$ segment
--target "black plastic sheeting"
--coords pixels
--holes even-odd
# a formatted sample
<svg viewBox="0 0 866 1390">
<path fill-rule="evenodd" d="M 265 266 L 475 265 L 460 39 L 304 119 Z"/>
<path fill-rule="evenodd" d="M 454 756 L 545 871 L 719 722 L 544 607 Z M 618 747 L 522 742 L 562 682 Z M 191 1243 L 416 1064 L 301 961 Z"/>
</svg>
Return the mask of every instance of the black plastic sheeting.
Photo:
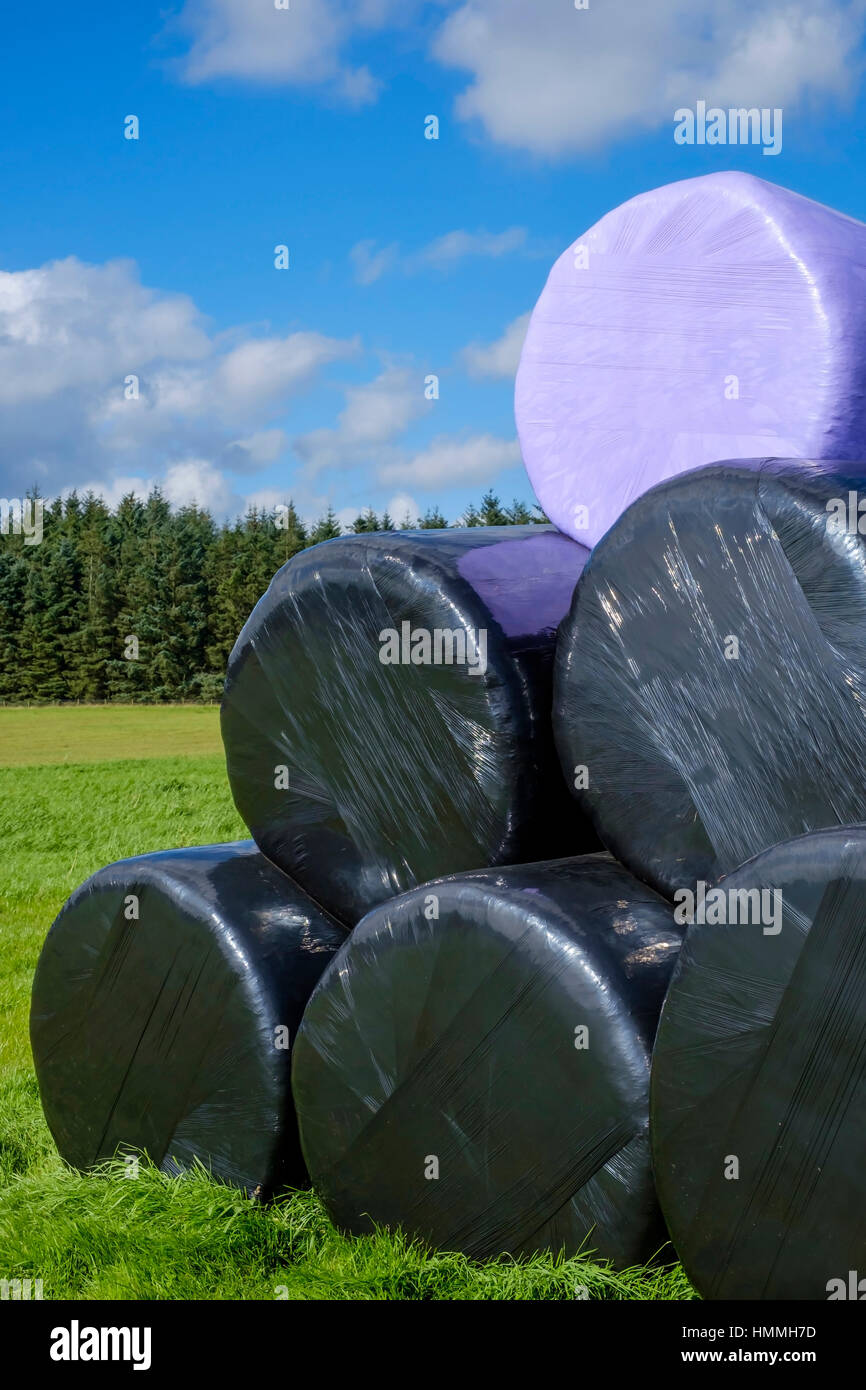
<svg viewBox="0 0 866 1390">
<path fill-rule="evenodd" d="M 553 746 L 550 711 L 555 628 L 568 609 L 587 551 L 545 525 L 355 535 L 332 540 L 301 553 L 280 570 L 244 627 L 230 659 L 221 718 L 228 774 L 237 807 L 262 851 L 350 927 L 373 905 L 434 876 L 490 865 L 595 849 L 598 845 L 567 793 Z"/>
<path fill-rule="evenodd" d="M 378 1224 L 402 1228 L 437 1248 L 457 1250 L 479 1259 L 549 1249 L 575 1253 L 583 1246 L 623 1266 L 651 1257 L 666 1241 L 651 1178 L 648 1131 L 649 1054 L 660 1005 L 680 943 L 670 905 L 604 855 L 464 874 L 422 886 L 376 909 L 362 921 L 322 978 L 308 1005 L 295 1050 L 292 1081 L 303 1150 L 315 1187 L 338 1226 L 359 1234 Z"/>
<path fill-rule="evenodd" d="M 866 1211 L 862 1198 L 866 1147 L 866 827 L 820 831 L 770 849 L 721 880 L 722 897 L 697 903 L 661 1017 L 653 1062 L 651 1131 L 658 1190 L 672 1238 L 690 1278 L 705 1297 L 716 1299 L 817 1299 L 862 1297 L 862 1290 L 851 1293 L 850 1271 L 866 1272 Z M 739 895 L 752 892 L 750 907 Z"/>
<path fill-rule="evenodd" d="M 121 1151 L 142 1150 L 167 1173 L 178 1173 L 197 1159 L 217 1177 L 266 1196 L 284 1185 L 300 1185 L 306 1180 L 290 1093 L 290 1053 L 307 999 L 322 971 L 346 937 L 344 932 L 248 842 L 156 853 L 125 860 L 99 871 L 72 895 L 49 932 L 36 970 L 31 1007 L 31 1041 L 45 1115 L 61 1156 L 82 1170 Z"/>
<path fill-rule="evenodd" d="M 555 673 L 554 728 L 568 782 L 588 782 L 575 793 L 606 847 L 641 877 L 669 897 L 677 886 L 714 878 L 771 845 L 813 829 L 866 820 L 866 785 L 859 756 L 866 742 L 866 556 L 857 505 L 866 503 L 866 465 L 756 460 L 715 464 L 664 483 L 635 502 L 592 552 L 560 634 Z"/>
</svg>

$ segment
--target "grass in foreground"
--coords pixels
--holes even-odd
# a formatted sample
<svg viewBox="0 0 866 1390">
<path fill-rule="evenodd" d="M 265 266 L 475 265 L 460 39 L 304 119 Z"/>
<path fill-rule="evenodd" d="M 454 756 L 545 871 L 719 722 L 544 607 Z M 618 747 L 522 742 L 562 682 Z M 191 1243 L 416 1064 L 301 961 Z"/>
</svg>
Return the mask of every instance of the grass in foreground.
<svg viewBox="0 0 866 1390">
<path fill-rule="evenodd" d="M 191 713 L 214 716 L 216 711 L 123 707 L 123 736 L 138 756 L 118 761 L 117 725 L 109 718 L 104 746 L 95 739 L 93 717 L 120 711 L 84 708 L 0 711 L 0 842 L 4 847 L 0 901 L 0 1278 L 42 1278 L 44 1298 L 145 1299 L 575 1299 L 679 1299 L 695 1297 L 679 1266 L 614 1273 L 587 1260 L 538 1257 L 530 1262 L 477 1265 L 456 1254 L 432 1253 L 386 1232 L 362 1238 L 345 1238 L 333 1228 L 315 1195 L 299 1192 L 265 1208 L 201 1173 L 170 1180 L 143 1163 L 136 1178 L 126 1177 L 123 1165 L 109 1165 L 98 1175 L 83 1176 L 69 1170 L 57 1156 L 41 1112 L 29 1049 L 28 1012 L 32 973 L 47 929 L 69 892 L 94 871 L 114 859 L 158 849 L 241 838 L 247 834 L 233 807 L 220 753 L 189 755 Z M 29 749 L 44 748 L 45 765 L 24 764 L 3 734 L 3 719 L 20 714 L 32 719 Z M 73 748 L 91 740 L 89 760 L 64 766 L 52 744 L 57 715 Z M 101 746 L 111 760 L 96 761 Z"/>
</svg>

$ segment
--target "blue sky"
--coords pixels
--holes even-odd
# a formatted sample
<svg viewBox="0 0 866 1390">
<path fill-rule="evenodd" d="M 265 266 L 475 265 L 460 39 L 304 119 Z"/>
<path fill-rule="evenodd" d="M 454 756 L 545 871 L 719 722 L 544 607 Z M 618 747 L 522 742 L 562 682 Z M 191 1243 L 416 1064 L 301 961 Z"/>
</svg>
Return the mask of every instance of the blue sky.
<svg viewBox="0 0 866 1390">
<path fill-rule="evenodd" d="M 159 480 L 176 502 L 195 497 L 223 514 L 292 497 L 309 518 L 330 502 L 347 518 L 366 504 L 413 512 L 438 503 L 452 520 L 490 485 L 509 499 L 533 500 L 514 435 L 513 382 L 522 325 L 556 256 L 608 209 L 648 187 L 722 168 L 743 168 L 866 220 L 864 179 L 863 2 L 781 0 L 721 7 L 706 0 L 594 0 L 581 12 L 568 0 L 296 0 L 278 11 L 273 0 L 199 0 L 174 7 L 48 2 L 6 13 L 0 89 L 0 495 L 19 496 L 35 481 L 45 493 L 92 485 L 111 498 Z M 673 110 L 701 99 L 720 105 L 782 106 L 783 152 L 767 158 L 757 146 L 681 146 L 673 141 Z M 439 400 L 426 401 L 423 383 L 430 372 L 440 377 Z M 274 269 L 274 247 L 289 246 L 290 269 Z M 124 139 L 126 116 L 139 117 L 139 140 Z M 440 121 L 439 140 L 424 139 L 425 116 Z M 139 399 L 125 399 L 127 376 L 139 377 Z"/>
</svg>

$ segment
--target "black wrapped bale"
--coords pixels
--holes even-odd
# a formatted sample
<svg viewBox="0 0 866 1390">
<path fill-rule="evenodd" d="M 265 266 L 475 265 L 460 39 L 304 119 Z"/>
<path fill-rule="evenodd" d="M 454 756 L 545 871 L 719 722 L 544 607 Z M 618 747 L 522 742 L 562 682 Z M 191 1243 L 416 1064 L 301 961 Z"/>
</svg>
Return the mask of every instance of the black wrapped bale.
<svg viewBox="0 0 866 1390">
<path fill-rule="evenodd" d="M 866 1208 L 863 1201 L 866 1138 L 866 828 L 819 831 L 768 850 L 709 888 L 677 907 L 695 909 L 661 1017 L 654 1055 L 651 1100 L 653 1154 L 659 1194 L 674 1245 L 698 1291 L 710 1299 L 789 1300 L 863 1298 L 866 1272 Z"/>
<path fill-rule="evenodd" d="M 649 1057 L 660 1004 L 680 942 L 669 905 L 604 854 L 464 875 L 421 886 L 371 912 L 357 927 L 312 994 L 297 1041 L 292 1078 L 302 1146 L 314 1184 L 338 1226 L 357 1234 L 375 1224 L 401 1228 L 432 1245 L 482 1259 L 551 1249 L 573 1254 L 583 1247 L 624 1266 L 647 1259 L 666 1242 L 650 1171 L 648 1128 Z"/>
<path fill-rule="evenodd" d="M 564 785 L 553 744 L 550 713 L 554 635 L 588 552 L 547 526 L 529 526 L 354 535 L 332 540 L 299 554 L 280 570 L 244 627 L 230 659 L 221 718 L 228 774 L 237 807 L 262 851 L 343 922 L 352 926 L 372 905 L 443 873 L 597 848 Z"/>
<path fill-rule="evenodd" d="M 177 1173 L 197 1159 L 217 1177 L 263 1195 L 306 1180 L 290 1093 L 290 1053 L 307 999 L 321 973 L 345 938 L 345 932 L 247 842 L 144 855 L 116 863 L 95 874 L 72 895 L 49 931 L 36 971 L 31 1008 L 31 1041 L 45 1116 L 62 1157 L 83 1170 L 122 1151 L 142 1150 L 166 1172 Z"/>
<path fill-rule="evenodd" d="M 720 464 L 685 474 L 653 489 L 633 504 L 593 551 L 560 632 L 555 673 L 554 727 L 564 770 L 605 846 L 640 877 L 668 896 L 682 883 L 714 879 L 763 849 L 809 830 L 866 819 L 866 785 L 858 756 L 866 740 L 866 549 L 859 525 L 866 531 L 866 465 L 756 460 Z"/>
</svg>

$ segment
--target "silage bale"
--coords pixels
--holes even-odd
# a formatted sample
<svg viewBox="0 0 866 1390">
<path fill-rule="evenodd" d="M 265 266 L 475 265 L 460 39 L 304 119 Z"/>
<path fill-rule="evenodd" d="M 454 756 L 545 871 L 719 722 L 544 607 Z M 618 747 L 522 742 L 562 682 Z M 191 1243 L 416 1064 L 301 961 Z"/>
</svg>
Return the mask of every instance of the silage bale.
<svg viewBox="0 0 866 1390">
<path fill-rule="evenodd" d="M 866 787 L 858 757 L 866 739 L 866 539 L 866 513 L 866 468 L 863 464 L 811 463 L 801 460 L 730 461 L 672 479 L 639 498 L 594 550 L 559 633 L 553 722 L 564 769 L 604 845 L 639 876 L 669 897 L 679 885 L 715 879 L 773 844 L 812 829 L 866 819 Z"/>
<path fill-rule="evenodd" d="M 866 1215 L 862 1201 L 866 1153 L 866 912 L 866 827 L 819 831 L 771 848 L 726 876 L 697 903 L 661 1017 L 652 1065 L 651 1134 L 659 1194 L 674 1245 L 691 1279 L 703 1296 L 710 1299 L 799 1300 L 863 1298 L 857 1283 L 866 1270 Z"/>
<path fill-rule="evenodd" d="M 604 854 L 460 875 L 423 885 L 374 910 L 358 926 L 318 984 L 305 1013 L 293 1060 L 293 1087 L 303 1150 L 314 1184 L 338 1227 L 359 1234 L 379 1223 L 475 1258 L 590 1249 L 622 1266 L 647 1259 L 665 1243 L 650 1167 L 648 1132 L 649 1057 L 660 1004 L 680 942 L 669 905 Z"/>
<path fill-rule="evenodd" d="M 317 979 L 344 939 L 346 933 L 248 842 L 147 854 L 101 869 L 72 895 L 54 922 L 42 950 L 34 980 L 30 1024 L 32 1048 L 45 1116 L 62 1157 L 81 1170 L 122 1152 L 143 1151 L 166 1172 L 176 1173 L 199 1161 L 216 1177 L 264 1195 L 306 1180 L 290 1093 L 290 1057 L 303 1008 Z"/>
<path fill-rule="evenodd" d="M 350 927 L 372 906 L 419 882 L 445 873 L 596 847 L 564 787 L 553 745 L 550 714 L 554 640 L 587 552 L 546 525 L 351 535 L 303 551 L 279 571 L 240 634 L 230 660 L 221 716 L 228 774 L 237 807 L 262 851 Z"/>
<path fill-rule="evenodd" d="M 633 500 L 660 481 L 719 459 L 773 454 L 808 459 L 860 458 L 866 454 L 866 399 L 861 382 L 866 346 L 866 225 L 787 189 L 739 171 L 721 171 L 646 191 L 615 208 L 569 246 L 555 264 L 530 320 L 516 381 L 515 410 L 523 456 L 536 493 L 553 523 L 582 543 L 593 547 Z"/>
</svg>

